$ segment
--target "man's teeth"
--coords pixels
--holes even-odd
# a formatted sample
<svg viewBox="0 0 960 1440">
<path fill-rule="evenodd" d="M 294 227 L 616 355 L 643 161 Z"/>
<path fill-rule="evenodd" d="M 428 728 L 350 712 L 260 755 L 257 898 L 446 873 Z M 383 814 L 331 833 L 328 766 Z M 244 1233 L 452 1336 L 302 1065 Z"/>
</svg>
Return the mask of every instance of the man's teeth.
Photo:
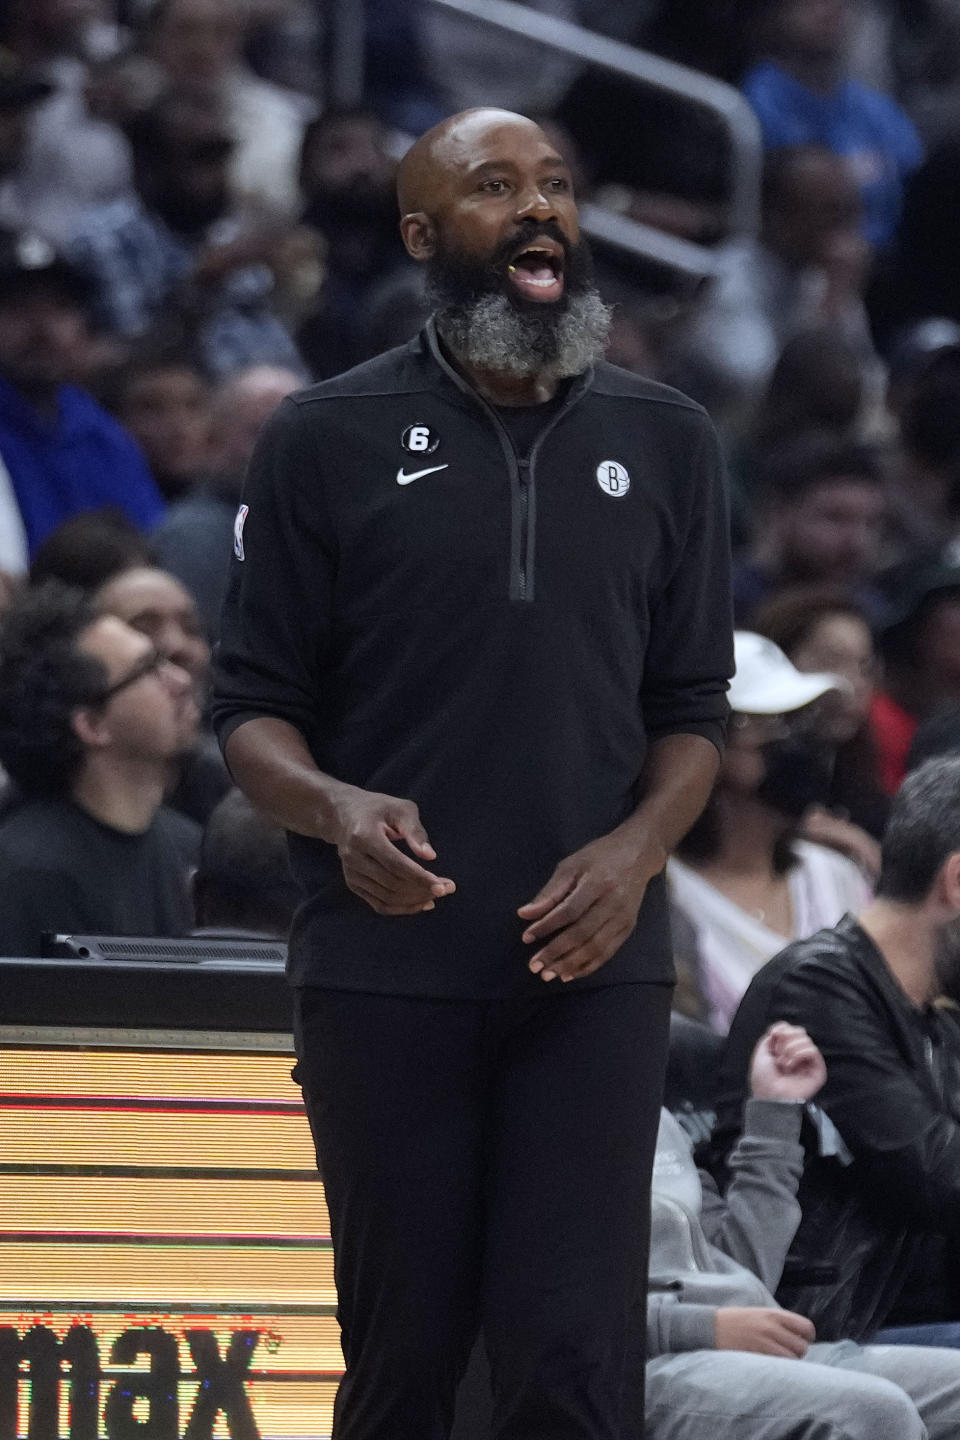
<svg viewBox="0 0 960 1440">
<path fill-rule="evenodd" d="M 543 267 L 535 271 L 522 267 L 524 282 L 545 288 L 555 283 L 557 278 L 550 267 Z M 511 264 L 508 268 L 510 274 L 515 275 L 520 267 Z"/>
</svg>

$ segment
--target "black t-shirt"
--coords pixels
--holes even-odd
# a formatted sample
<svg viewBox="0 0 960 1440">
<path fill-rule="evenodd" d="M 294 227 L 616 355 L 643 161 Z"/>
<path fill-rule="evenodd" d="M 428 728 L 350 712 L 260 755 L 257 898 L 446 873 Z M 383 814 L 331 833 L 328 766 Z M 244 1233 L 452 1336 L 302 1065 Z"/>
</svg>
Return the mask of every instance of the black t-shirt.
<svg viewBox="0 0 960 1440">
<path fill-rule="evenodd" d="M 539 404 L 518 406 L 498 406 L 494 407 L 499 418 L 508 432 L 517 454 L 522 458 L 527 456 L 540 433 L 565 403 L 570 387 L 570 381 L 564 381 L 559 385 L 555 394 L 550 400 Z"/>
<path fill-rule="evenodd" d="M 194 922 L 187 884 L 188 861 L 185 846 L 187 826 L 196 845 L 200 829 L 185 818 L 162 809 L 146 831 L 132 835 L 103 824 L 68 799 L 22 801 L 0 819 L 0 954 L 7 956 L 39 956 L 41 932 L 183 936 Z"/>
</svg>

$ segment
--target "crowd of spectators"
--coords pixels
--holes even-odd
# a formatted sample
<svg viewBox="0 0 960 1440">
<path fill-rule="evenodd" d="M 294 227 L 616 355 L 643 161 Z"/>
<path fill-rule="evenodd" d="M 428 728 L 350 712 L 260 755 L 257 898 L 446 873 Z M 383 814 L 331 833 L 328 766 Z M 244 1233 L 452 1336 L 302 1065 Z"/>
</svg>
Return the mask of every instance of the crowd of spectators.
<svg viewBox="0 0 960 1440">
<path fill-rule="evenodd" d="M 740 87 L 758 119 L 765 154 L 757 234 L 732 229 L 729 155 L 723 138 L 697 110 L 415 0 L 367 0 L 366 91 L 355 106 L 330 103 L 328 16 L 316 0 L 10 0 L 0 12 L 0 614 L 0 884 L 0 952 L 39 954 L 42 932 L 282 935 L 296 901 L 280 835 L 234 792 L 206 726 L 207 679 L 246 466 L 261 425 L 284 396 L 412 338 L 427 315 L 421 275 L 400 244 L 393 182 L 397 159 L 414 137 L 454 108 L 493 102 L 536 115 L 570 161 L 580 198 L 709 249 L 712 272 L 701 286 L 657 263 L 593 244 L 598 287 L 615 308 L 609 358 L 691 393 L 713 416 L 730 470 L 737 638 L 729 745 L 708 810 L 668 865 L 681 1011 L 719 1036 L 733 1026 L 714 1164 L 721 1177 L 740 1129 L 753 1049 L 773 1020 L 807 1028 L 827 1057 L 826 1119 L 804 1122 L 800 1246 L 808 1272 L 817 1268 L 834 1209 L 882 1278 L 837 1319 L 837 1285 L 783 1273 L 790 1305 L 833 1324 L 829 1338 L 862 1338 L 892 1314 L 926 1322 L 960 1320 L 960 1301 L 941 1255 L 960 1185 L 960 1061 L 944 1061 L 934 1096 L 922 1071 L 922 1042 L 960 1057 L 940 966 L 959 910 L 960 783 L 948 757 L 960 750 L 960 21 L 951 0 L 525 0 L 534 9 L 652 51 Z M 866 1119 L 849 1093 L 877 1078 L 856 1072 L 859 1021 L 817 993 L 826 966 L 844 974 L 846 1002 L 888 1017 L 860 1048 L 886 1054 L 903 1027 L 897 1086 L 914 1085 L 911 1120 L 883 1128 L 884 1088 Z M 902 1165 L 882 1219 L 850 1196 L 887 1175 L 877 1155 Z M 896 850 L 923 832 L 927 868 L 906 882 Z M 898 924 L 927 937 L 928 973 L 918 979 Z M 912 1143 L 935 1111 L 939 1150 Z"/>
</svg>

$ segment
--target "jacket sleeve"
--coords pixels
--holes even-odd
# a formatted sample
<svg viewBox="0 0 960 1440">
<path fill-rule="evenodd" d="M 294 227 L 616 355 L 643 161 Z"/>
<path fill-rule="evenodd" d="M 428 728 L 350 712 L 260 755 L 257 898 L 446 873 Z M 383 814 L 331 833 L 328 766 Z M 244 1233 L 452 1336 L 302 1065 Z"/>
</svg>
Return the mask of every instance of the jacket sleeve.
<svg viewBox="0 0 960 1440">
<path fill-rule="evenodd" d="M 254 717 L 275 717 L 289 722 L 309 739 L 322 697 L 321 673 L 330 630 L 336 551 L 322 496 L 322 461 L 314 436 L 309 431 L 300 406 L 286 399 L 263 429 L 252 459 L 237 520 L 229 583 L 221 619 L 221 638 L 215 661 L 212 720 L 222 748 L 238 725 Z"/>
<path fill-rule="evenodd" d="M 802 1106 L 774 1101 L 751 1099 L 746 1103 L 744 1132 L 728 1160 L 731 1177 L 725 1196 L 721 1197 L 713 1177 L 700 1170 L 703 1199 L 701 1222 L 707 1241 L 756 1275 L 772 1293 L 778 1288 L 788 1251 L 800 1222 L 801 1212 L 796 1196 L 803 1167 L 804 1152 L 800 1142 Z"/>
<path fill-rule="evenodd" d="M 804 1026 L 824 1055 L 829 1077 L 816 1102 L 830 1118 L 854 1157 L 851 1177 L 860 1193 L 873 1205 L 908 1224 L 950 1236 L 960 1231 L 960 1123 L 936 1098 L 933 1077 L 924 1080 L 895 1034 L 890 1013 L 876 991 L 870 991 L 844 968 L 832 966 L 829 954 L 785 970 L 772 999 L 776 1017 Z"/>
<path fill-rule="evenodd" d="M 673 1292 L 660 1291 L 649 1293 L 647 1305 L 646 1352 L 648 1358 L 694 1350 L 715 1348 L 715 1316 L 719 1307 L 700 1303 L 693 1304 L 683 1303 L 679 1295 Z"/>
<path fill-rule="evenodd" d="M 651 740 L 675 733 L 700 734 L 722 749 L 729 710 L 726 695 L 728 680 L 733 675 L 732 606 L 729 517 L 724 468 L 717 437 L 710 423 L 704 416 L 691 458 L 691 500 L 685 532 L 664 591 L 652 614 L 641 697 L 646 731 Z"/>
</svg>

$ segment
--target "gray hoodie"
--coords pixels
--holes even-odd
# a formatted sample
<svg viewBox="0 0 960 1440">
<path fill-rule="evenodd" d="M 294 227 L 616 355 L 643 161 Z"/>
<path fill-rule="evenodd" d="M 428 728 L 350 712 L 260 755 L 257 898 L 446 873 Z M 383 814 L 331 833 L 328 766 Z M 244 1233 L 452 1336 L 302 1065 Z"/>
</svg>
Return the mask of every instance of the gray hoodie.
<svg viewBox="0 0 960 1440">
<path fill-rule="evenodd" d="M 752 1099 L 746 1103 L 744 1131 L 729 1160 L 731 1179 L 726 1196 L 721 1197 L 711 1176 L 695 1167 L 689 1139 L 667 1110 L 661 1112 L 653 1178 L 647 1350 L 649 1356 L 714 1347 L 714 1315 L 720 1307 L 776 1307 L 774 1292 L 801 1216 L 796 1194 L 803 1165 L 803 1150 L 799 1142 L 803 1105 L 784 1102 Z"/>
</svg>

